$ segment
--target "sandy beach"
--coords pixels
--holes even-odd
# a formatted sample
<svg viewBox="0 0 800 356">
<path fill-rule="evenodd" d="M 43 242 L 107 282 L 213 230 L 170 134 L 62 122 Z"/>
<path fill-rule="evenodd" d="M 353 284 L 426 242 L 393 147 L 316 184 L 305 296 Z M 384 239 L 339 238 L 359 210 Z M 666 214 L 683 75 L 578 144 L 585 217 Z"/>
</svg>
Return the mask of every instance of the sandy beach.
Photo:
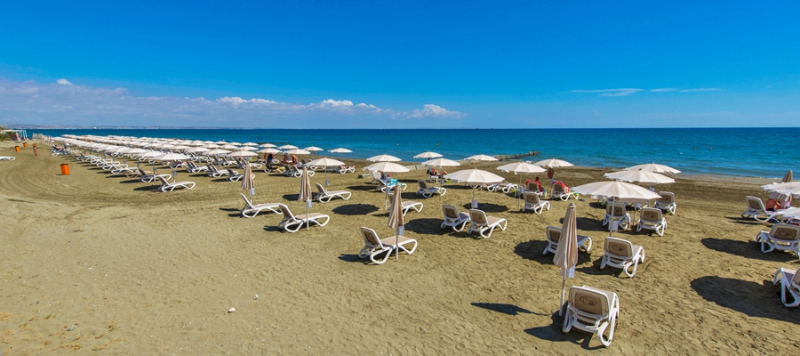
<svg viewBox="0 0 800 356">
<path fill-rule="evenodd" d="M 0 162 L 0 222 L 3 228 L 0 274 L 0 349 L 3 355 L 71 354 L 97 350 L 104 354 L 433 355 L 448 354 L 797 354 L 800 350 L 800 310 L 783 307 L 771 279 L 778 267 L 798 268 L 799 261 L 786 252 L 761 253 L 753 237 L 771 225 L 739 218 L 747 195 L 767 196 L 758 186 L 772 181 L 748 178 L 677 175 L 675 184 L 657 187 L 675 193 L 678 203 L 677 215 L 666 215 L 668 226 L 665 236 L 627 230 L 613 234 L 645 247 L 647 258 L 632 280 L 615 268 L 599 269 L 607 229 L 600 224 L 605 211 L 588 196 L 576 201 L 579 233 L 594 239 L 592 254 L 581 253 L 576 275 L 567 285 L 587 285 L 616 292 L 622 305 L 612 346 L 605 349 L 593 335 L 575 330 L 563 335 L 557 309 L 562 278 L 550 255 L 541 256 L 546 245 L 545 226 L 560 226 L 568 203 L 553 200 L 551 210 L 539 215 L 519 212 L 514 196 L 479 190 L 476 195 L 486 213 L 508 219 L 508 231 L 497 231 L 488 239 L 441 229 L 443 203 L 466 209 L 473 190 L 451 183 L 445 196 L 426 199 L 415 195 L 417 180 L 426 177 L 424 169 L 395 176 L 409 185 L 402 198 L 423 202 L 424 210 L 406 215 L 406 235 L 420 241 L 416 252 L 376 267 L 356 257 L 363 244 L 359 226 L 373 227 L 381 237 L 394 235 L 386 225 L 385 197 L 359 175 L 366 162 L 345 160 L 359 168 L 356 174 L 327 174 L 332 189 L 352 191 L 352 199 L 313 204 L 312 211 L 331 215 L 331 223 L 292 234 L 277 229 L 281 216 L 266 212 L 250 220 L 238 217 L 243 204 L 241 184 L 180 171 L 177 179 L 197 182 L 195 189 L 158 193 L 157 185 L 111 174 L 67 156 L 53 157 L 41 141 L 38 158 L 29 147 L 15 154 L 12 142 L 1 142 L 0 155 L 17 156 L 16 161 Z M 304 212 L 304 205 L 296 200 L 300 179 L 256 171 L 256 203 L 277 202 L 287 204 L 295 214 Z M 605 169 L 575 168 L 556 170 L 556 178 L 572 186 L 603 180 Z M 496 171 L 497 163 L 476 165 L 517 182 L 520 177 Z M 59 164 L 69 163 L 71 175 L 60 175 Z M 324 182 L 325 176 L 319 171 L 311 182 Z"/>
</svg>

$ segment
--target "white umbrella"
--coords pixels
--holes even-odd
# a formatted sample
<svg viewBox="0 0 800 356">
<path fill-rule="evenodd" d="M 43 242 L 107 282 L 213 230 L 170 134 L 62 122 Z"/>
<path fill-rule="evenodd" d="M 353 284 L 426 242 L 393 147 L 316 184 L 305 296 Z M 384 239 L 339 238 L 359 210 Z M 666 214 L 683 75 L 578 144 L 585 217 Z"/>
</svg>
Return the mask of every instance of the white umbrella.
<svg viewBox="0 0 800 356">
<path fill-rule="evenodd" d="M 490 184 L 501 183 L 504 179 L 503 177 L 487 171 L 476 169 L 468 169 L 466 170 L 461 170 L 445 176 L 444 178 L 449 179 L 456 182 L 465 183 L 473 186 L 473 194 L 472 205 L 473 209 L 478 207 L 478 203 L 475 199 L 475 188 L 480 185 L 485 184 Z"/>
<path fill-rule="evenodd" d="M 242 144 L 244 146 L 258 146 L 258 144 L 253 142 L 247 142 Z"/>
<path fill-rule="evenodd" d="M 204 147 L 212 149 L 214 149 L 222 147 L 222 146 L 215 144 L 208 144 L 204 146 Z"/>
<path fill-rule="evenodd" d="M 324 149 L 315 146 L 312 146 L 304 148 L 304 150 L 311 152 L 315 152 L 324 151 Z"/>
<path fill-rule="evenodd" d="M 230 144 L 227 144 L 221 147 L 220 148 L 228 150 L 238 150 L 239 148 L 238 146 Z"/>
<path fill-rule="evenodd" d="M 497 167 L 497 169 L 506 172 L 513 172 L 520 175 L 519 192 L 522 188 L 522 175 L 526 174 L 537 173 L 542 173 L 547 171 L 539 166 L 523 162 L 517 162 Z M 518 196 L 518 210 L 521 205 L 521 194 L 517 194 Z"/>
<path fill-rule="evenodd" d="M 388 227 L 396 229 L 396 242 L 395 246 L 399 246 L 399 236 L 403 234 L 404 217 L 402 211 L 402 204 L 401 189 L 395 189 L 395 190 L 391 208 L 389 212 Z M 396 256 L 396 260 L 399 260 L 399 254 L 400 248 L 396 248 L 397 252 Z"/>
<path fill-rule="evenodd" d="M 405 173 L 410 171 L 410 169 L 398 164 L 390 162 L 384 162 L 379 162 L 363 168 L 362 170 L 377 171 L 387 173 Z"/>
<path fill-rule="evenodd" d="M 427 151 L 414 156 L 413 158 L 418 159 L 422 158 L 426 159 L 437 158 L 442 157 L 442 155 L 438 153 L 429 151 Z"/>
<path fill-rule="evenodd" d="M 574 165 L 566 161 L 553 158 L 545 160 L 544 160 L 533 163 L 535 165 L 548 168 L 569 167 Z"/>
<path fill-rule="evenodd" d="M 243 146 L 239 148 L 239 150 L 248 151 L 255 151 L 258 149 L 252 146 Z"/>
<path fill-rule="evenodd" d="M 616 201 L 620 200 L 639 201 L 658 199 L 661 196 L 653 192 L 640 186 L 628 183 L 616 181 L 607 181 L 603 182 L 597 182 L 585 184 L 572 189 L 573 192 L 585 195 L 589 195 L 602 196 L 612 198 Z"/>
<path fill-rule="evenodd" d="M 657 173 L 670 173 L 677 174 L 682 172 L 671 167 L 654 163 L 650 163 L 648 164 L 644 164 L 632 166 L 624 169 L 627 170 L 639 170 Z"/>
<path fill-rule="evenodd" d="M 187 152 L 198 153 L 206 152 L 211 151 L 207 148 L 203 147 L 197 147 L 189 149 L 188 148 Z"/>
<path fill-rule="evenodd" d="M 312 195 L 311 188 L 310 179 L 308 173 L 307 167 L 304 165 L 301 178 L 301 185 L 300 192 L 298 196 L 298 201 L 304 201 L 306 208 L 306 217 L 308 214 L 308 209 L 311 204 Z M 309 219 L 307 219 L 307 231 L 309 228 Z"/>
<path fill-rule="evenodd" d="M 284 145 L 277 148 L 284 150 L 298 149 L 298 147 L 297 146 L 289 145 Z"/>
<path fill-rule="evenodd" d="M 261 145 L 258 147 L 271 148 L 277 147 L 276 145 L 269 143 L 265 143 Z"/>
<path fill-rule="evenodd" d="M 771 192 L 775 192 L 785 194 L 791 194 L 796 197 L 800 197 L 800 182 L 791 182 L 787 183 L 774 183 L 761 186 L 765 190 Z"/>
<path fill-rule="evenodd" d="M 253 157 L 258 155 L 257 153 L 250 151 L 242 150 L 240 151 L 236 151 L 229 154 L 229 156 L 234 157 Z"/>
<path fill-rule="evenodd" d="M 604 175 L 606 178 L 629 182 L 637 182 L 647 184 L 664 184 L 675 183 L 674 179 L 660 174 L 642 170 L 626 170 L 618 172 L 608 173 Z"/>
<path fill-rule="evenodd" d="M 242 144 L 243 143 L 236 142 L 232 142 L 228 144 L 230 145 L 241 146 Z"/>
<path fill-rule="evenodd" d="M 283 152 L 292 155 L 307 155 L 311 154 L 310 152 L 306 150 L 300 149 L 294 148 L 296 149 L 290 149 Z"/>
<path fill-rule="evenodd" d="M 281 151 L 274 148 L 266 148 L 255 152 L 262 153 L 264 153 L 269 154 L 270 153 L 274 154 L 282 152 Z"/>
<path fill-rule="evenodd" d="M 176 153 L 167 153 L 160 156 L 154 157 L 156 160 L 165 161 L 178 161 L 190 159 L 190 157 L 184 154 Z"/>
<path fill-rule="evenodd" d="M 401 161 L 401 159 L 394 156 L 383 154 L 382 155 L 374 156 L 366 159 L 369 161 L 376 162 L 396 162 Z"/>
<path fill-rule="evenodd" d="M 340 148 L 342 147 L 334 149 L 328 151 L 334 153 L 352 153 L 352 150 L 351 150 L 344 148 Z"/>
<path fill-rule="evenodd" d="M 230 153 L 231 151 L 223 149 L 214 149 L 205 153 L 208 155 L 218 155 Z"/>
<path fill-rule="evenodd" d="M 434 167 L 456 166 L 460 166 L 459 162 L 443 158 L 436 158 L 438 159 L 429 160 L 422 163 L 420 164 L 422 165 Z"/>
<path fill-rule="evenodd" d="M 336 167 L 345 165 L 345 163 L 334 159 L 326 158 L 320 158 L 307 163 L 308 166 L 323 167 Z M 328 169 L 324 170 L 325 178 L 325 185 L 328 186 L 329 182 L 327 178 L 327 170 Z"/>
<path fill-rule="evenodd" d="M 481 161 L 485 162 L 494 161 L 498 161 L 498 159 L 494 157 L 482 154 L 478 154 L 480 155 L 476 155 L 465 158 L 465 160 L 472 161 Z"/>
</svg>

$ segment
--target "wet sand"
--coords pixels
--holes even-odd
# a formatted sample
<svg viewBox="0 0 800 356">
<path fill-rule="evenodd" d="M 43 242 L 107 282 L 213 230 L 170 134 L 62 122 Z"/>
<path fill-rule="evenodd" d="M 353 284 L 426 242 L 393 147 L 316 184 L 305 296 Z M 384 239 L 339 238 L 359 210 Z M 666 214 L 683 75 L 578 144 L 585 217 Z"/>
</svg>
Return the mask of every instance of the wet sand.
<svg viewBox="0 0 800 356">
<path fill-rule="evenodd" d="M 92 350 L 107 354 L 332 354 L 408 355 L 427 354 L 796 354 L 800 349 L 800 310 L 784 308 L 770 279 L 778 267 L 798 268 L 798 258 L 784 252 L 762 253 L 752 239 L 769 225 L 739 218 L 747 195 L 766 196 L 757 185 L 765 180 L 729 177 L 677 177 L 677 184 L 656 187 L 677 194 L 678 214 L 666 215 L 668 226 L 665 236 L 624 230 L 613 234 L 645 247 L 647 259 L 632 280 L 616 269 L 599 269 L 606 229 L 600 225 L 605 211 L 587 196 L 577 201 L 578 231 L 595 241 L 591 254 L 581 254 L 575 277 L 567 285 L 587 285 L 617 292 L 622 306 L 612 346 L 604 349 L 596 338 L 577 330 L 562 335 L 558 307 L 561 279 L 551 255 L 543 256 L 546 225 L 559 226 L 569 202 L 553 201 L 551 210 L 539 215 L 518 212 L 514 196 L 479 190 L 476 195 L 486 213 L 509 219 L 508 231 L 496 231 L 489 240 L 440 228 L 443 202 L 466 210 L 473 190 L 451 183 L 445 196 L 426 199 L 415 195 L 417 179 L 425 177 L 424 169 L 395 176 L 409 185 L 402 198 L 424 202 L 424 211 L 406 215 L 406 235 L 419 241 L 418 251 L 376 267 L 356 257 L 363 244 L 359 226 L 373 227 L 381 236 L 393 235 L 386 223 L 385 197 L 358 176 L 365 162 L 346 161 L 359 167 L 357 174 L 327 174 L 333 190 L 351 190 L 352 199 L 313 204 L 311 211 L 332 215 L 330 224 L 291 234 L 276 229 L 281 216 L 266 212 L 252 219 L 239 218 L 241 184 L 180 171 L 177 179 L 196 181 L 195 189 L 163 193 L 156 192 L 157 185 L 107 173 L 94 166 L 65 157 L 53 157 L 43 148 L 35 158 L 30 148 L 14 153 L 10 142 L 2 142 L 0 155 L 16 155 L 17 161 L 0 162 L 0 223 L 3 229 L 0 274 L 0 349 L 6 355 L 70 354 Z M 282 202 L 299 215 L 305 206 L 296 200 L 300 179 L 256 171 L 256 202 Z M 556 177 L 571 186 L 602 180 L 603 169 L 572 168 L 557 170 Z M 70 163 L 71 175 L 60 176 L 60 163 Z M 494 173 L 498 164 L 479 164 Z M 311 183 L 325 181 L 320 171 Z M 519 176 L 500 174 L 517 183 Z"/>
</svg>

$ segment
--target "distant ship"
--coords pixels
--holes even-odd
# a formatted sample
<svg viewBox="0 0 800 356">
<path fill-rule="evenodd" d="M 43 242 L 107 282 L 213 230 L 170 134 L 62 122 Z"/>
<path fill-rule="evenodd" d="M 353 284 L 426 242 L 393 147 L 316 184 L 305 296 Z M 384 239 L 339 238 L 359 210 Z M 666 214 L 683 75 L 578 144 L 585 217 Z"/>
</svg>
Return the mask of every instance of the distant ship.
<svg viewBox="0 0 800 356">
<path fill-rule="evenodd" d="M 94 127 L 91 129 L 96 130 L 97 130 L 97 127 Z"/>
</svg>

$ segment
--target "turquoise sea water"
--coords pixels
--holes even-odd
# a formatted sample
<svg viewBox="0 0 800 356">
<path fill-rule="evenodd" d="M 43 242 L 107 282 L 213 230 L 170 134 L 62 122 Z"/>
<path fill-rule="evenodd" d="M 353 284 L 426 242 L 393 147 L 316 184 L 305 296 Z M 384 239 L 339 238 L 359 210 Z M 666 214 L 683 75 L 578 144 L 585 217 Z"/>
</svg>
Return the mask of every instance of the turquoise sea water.
<svg viewBox="0 0 800 356">
<path fill-rule="evenodd" d="M 351 149 L 354 153 L 342 155 L 346 158 L 364 158 L 383 153 L 394 155 L 408 162 L 417 161 L 412 156 L 425 151 L 435 151 L 451 159 L 461 159 L 474 154 L 496 155 L 540 151 L 541 156 L 528 158 L 534 160 L 556 157 L 580 166 L 616 168 L 651 162 L 669 165 L 689 174 L 715 174 L 780 178 L 789 169 L 800 170 L 800 128 L 689 128 L 673 129 L 659 128 L 655 129 L 527 129 L 433 130 L 419 129 L 397 130 L 281 130 L 258 129 L 248 130 L 206 130 L 184 129 L 133 130 L 28 130 L 28 132 L 56 136 L 63 134 L 82 134 L 172 138 L 214 141 L 272 143 L 277 145 L 290 144 L 300 147 L 317 146 L 327 150 L 339 147 Z"/>
</svg>

